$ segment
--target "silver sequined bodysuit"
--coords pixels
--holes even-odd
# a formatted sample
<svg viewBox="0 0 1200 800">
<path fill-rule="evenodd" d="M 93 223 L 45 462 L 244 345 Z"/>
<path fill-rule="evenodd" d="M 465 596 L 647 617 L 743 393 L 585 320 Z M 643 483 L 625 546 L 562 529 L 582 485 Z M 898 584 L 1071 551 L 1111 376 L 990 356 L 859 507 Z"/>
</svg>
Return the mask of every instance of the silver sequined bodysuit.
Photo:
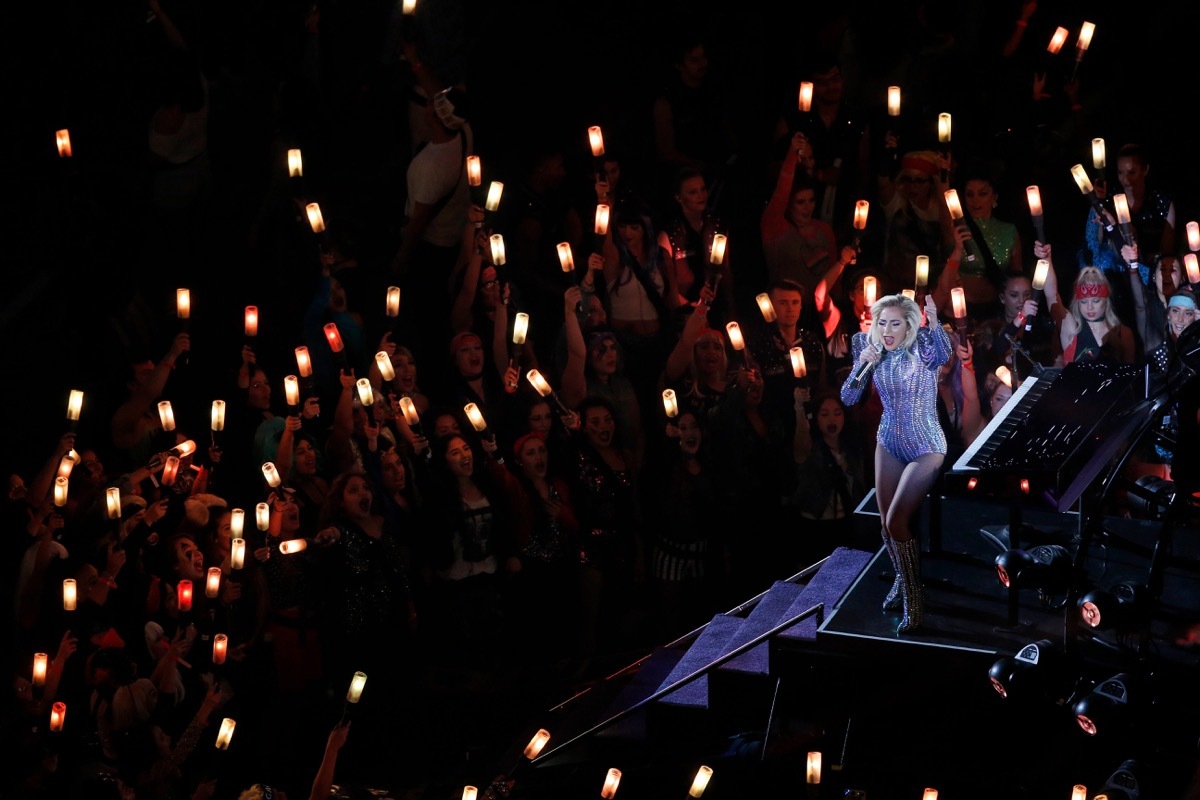
<svg viewBox="0 0 1200 800">
<path fill-rule="evenodd" d="M 892 455 L 906 464 L 927 453 L 947 453 L 947 444 L 936 410 L 939 369 L 950 358 L 952 346 L 948 335 L 939 324 L 931 328 L 921 327 L 913 347 L 916 358 L 911 358 L 905 350 L 884 351 L 874 371 L 873 382 L 882 402 L 883 409 L 876 440 Z M 859 401 L 866 386 L 854 387 L 852 371 L 841 388 L 841 398 L 848 407 Z M 869 344 L 866 333 L 855 333 L 852 340 L 853 363 L 856 371 L 861 351 Z"/>
</svg>

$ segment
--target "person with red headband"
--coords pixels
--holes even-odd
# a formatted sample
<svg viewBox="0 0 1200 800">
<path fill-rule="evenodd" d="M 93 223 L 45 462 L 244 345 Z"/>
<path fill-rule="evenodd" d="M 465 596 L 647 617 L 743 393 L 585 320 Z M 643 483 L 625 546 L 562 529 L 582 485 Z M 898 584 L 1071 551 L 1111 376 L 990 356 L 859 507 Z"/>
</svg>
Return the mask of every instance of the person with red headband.
<svg viewBox="0 0 1200 800">
<path fill-rule="evenodd" d="M 1064 363 L 1088 360 L 1104 360 L 1122 363 L 1133 363 L 1135 358 L 1135 344 L 1132 330 L 1120 322 L 1110 302 L 1110 284 L 1100 268 L 1088 266 L 1080 270 L 1075 283 L 1070 311 L 1060 324 L 1060 339 L 1063 349 Z"/>
</svg>

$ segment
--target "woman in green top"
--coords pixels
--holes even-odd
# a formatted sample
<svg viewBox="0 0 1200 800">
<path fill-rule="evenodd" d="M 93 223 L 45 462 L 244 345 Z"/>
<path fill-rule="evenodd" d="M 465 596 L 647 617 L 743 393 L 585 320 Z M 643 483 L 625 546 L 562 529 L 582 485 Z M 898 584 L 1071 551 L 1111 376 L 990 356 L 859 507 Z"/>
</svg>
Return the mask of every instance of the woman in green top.
<svg viewBox="0 0 1200 800">
<path fill-rule="evenodd" d="M 994 181 L 986 170 L 976 168 L 967 174 L 960 199 L 969 220 L 965 223 L 973 243 L 965 252 L 975 255 L 973 261 L 968 257 L 959 258 L 961 251 L 957 248 L 948 262 L 945 277 L 949 286 L 962 285 L 968 306 L 969 316 L 978 319 L 990 318 L 1000 312 L 999 296 L 1008 275 L 1023 273 L 1023 257 L 1021 237 L 1015 224 L 994 217 L 993 213 L 998 204 L 998 195 Z"/>
</svg>

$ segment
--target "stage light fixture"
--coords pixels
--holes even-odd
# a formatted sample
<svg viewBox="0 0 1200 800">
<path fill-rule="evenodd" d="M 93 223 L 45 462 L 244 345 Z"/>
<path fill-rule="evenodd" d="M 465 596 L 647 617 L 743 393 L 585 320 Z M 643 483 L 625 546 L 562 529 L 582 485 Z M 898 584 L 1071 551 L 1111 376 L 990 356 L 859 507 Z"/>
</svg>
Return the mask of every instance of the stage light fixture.
<svg viewBox="0 0 1200 800">
<path fill-rule="evenodd" d="M 1040 599 L 1045 602 L 1050 595 L 1063 592 L 1070 586 L 1073 568 L 1070 554 L 1065 547 L 1058 545 L 1039 545 L 1028 550 L 1010 549 L 998 555 L 995 560 L 996 575 L 1005 588 L 1032 588 L 1038 591 Z"/>
<path fill-rule="evenodd" d="M 1160 522 L 1164 519 L 1175 498 L 1176 492 L 1175 483 L 1155 475 L 1143 475 L 1134 482 L 1134 487 L 1129 489 L 1126 494 L 1127 502 L 1132 517 Z"/>
<path fill-rule="evenodd" d="M 993 688 L 1002 698 L 1017 700 L 1048 696 L 1056 684 L 1062 660 L 1061 655 L 1050 640 L 1043 639 L 1026 645 L 1013 655 L 1000 658 L 989 669 L 988 676 Z"/>
<path fill-rule="evenodd" d="M 1115 584 L 1107 589 L 1094 589 L 1084 594 L 1078 601 L 1079 613 L 1084 624 L 1092 629 L 1119 630 L 1125 631 L 1139 629 L 1147 623 L 1148 591 L 1146 586 L 1125 582 Z"/>
<path fill-rule="evenodd" d="M 1089 694 L 1084 696 L 1073 705 L 1073 712 L 1080 729 L 1090 736 L 1096 736 L 1123 729 L 1127 730 L 1133 718 L 1136 699 L 1133 692 L 1137 689 L 1135 677 L 1129 673 L 1119 673 L 1098 683 Z"/>
<path fill-rule="evenodd" d="M 1111 800 L 1140 800 L 1144 781 L 1143 776 L 1146 772 L 1138 761 L 1134 759 L 1127 759 L 1110 775 L 1101 791 Z"/>
</svg>

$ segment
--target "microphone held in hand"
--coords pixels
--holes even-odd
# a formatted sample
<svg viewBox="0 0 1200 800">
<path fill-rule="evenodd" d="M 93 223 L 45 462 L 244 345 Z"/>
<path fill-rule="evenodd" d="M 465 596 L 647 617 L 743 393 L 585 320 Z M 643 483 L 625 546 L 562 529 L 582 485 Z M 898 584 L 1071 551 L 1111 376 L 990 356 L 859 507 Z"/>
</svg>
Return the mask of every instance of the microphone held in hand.
<svg viewBox="0 0 1200 800">
<path fill-rule="evenodd" d="M 870 374 L 878 362 L 876 361 L 869 361 L 861 363 L 852 380 L 851 385 L 854 388 L 860 388 L 863 382 Z M 875 345 L 877 354 L 882 354 L 883 348 L 882 342 Z"/>
</svg>

